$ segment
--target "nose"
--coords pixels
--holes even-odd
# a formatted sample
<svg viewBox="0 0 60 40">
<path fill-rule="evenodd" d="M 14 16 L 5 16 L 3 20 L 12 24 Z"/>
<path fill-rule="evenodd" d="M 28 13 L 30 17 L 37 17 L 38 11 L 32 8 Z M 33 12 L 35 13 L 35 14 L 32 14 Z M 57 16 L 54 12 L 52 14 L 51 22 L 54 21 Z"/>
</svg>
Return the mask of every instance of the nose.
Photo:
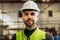
<svg viewBox="0 0 60 40">
<path fill-rule="evenodd" d="M 33 16 L 29 15 L 28 14 L 28 18 L 31 18 Z"/>
</svg>

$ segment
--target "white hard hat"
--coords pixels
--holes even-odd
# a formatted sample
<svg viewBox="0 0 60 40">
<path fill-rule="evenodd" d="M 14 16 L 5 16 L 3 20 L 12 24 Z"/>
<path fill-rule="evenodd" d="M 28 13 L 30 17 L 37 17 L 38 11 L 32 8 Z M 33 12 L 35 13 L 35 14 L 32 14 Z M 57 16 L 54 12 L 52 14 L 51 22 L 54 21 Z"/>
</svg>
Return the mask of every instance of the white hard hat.
<svg viewBox="0 0 60 40">
<path fill-rule="evenodd" d="M 36 3 L 30 0 L 30 1 L 25 2 L 22 8 L 21 7 L 21 11 L 25 9 L 33 9 L 39 11 L 40 11 Z"/>
</svg>

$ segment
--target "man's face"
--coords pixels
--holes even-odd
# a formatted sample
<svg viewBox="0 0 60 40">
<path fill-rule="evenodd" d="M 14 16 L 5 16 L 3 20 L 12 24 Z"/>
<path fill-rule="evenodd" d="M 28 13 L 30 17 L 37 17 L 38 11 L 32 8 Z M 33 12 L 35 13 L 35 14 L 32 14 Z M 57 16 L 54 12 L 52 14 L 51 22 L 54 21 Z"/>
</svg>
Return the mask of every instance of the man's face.
<svg viewBox="0 0 60 40">
<path fill-rule="evenodd" d="M 23 22 L 24 22 L 26 26 L 30 27 L 34 25 L 36 22 L 38 18 L 38 12 L 36 11 L 24 11 L 26 12 L 22 12 L 22 16 Z"/>
</svg>

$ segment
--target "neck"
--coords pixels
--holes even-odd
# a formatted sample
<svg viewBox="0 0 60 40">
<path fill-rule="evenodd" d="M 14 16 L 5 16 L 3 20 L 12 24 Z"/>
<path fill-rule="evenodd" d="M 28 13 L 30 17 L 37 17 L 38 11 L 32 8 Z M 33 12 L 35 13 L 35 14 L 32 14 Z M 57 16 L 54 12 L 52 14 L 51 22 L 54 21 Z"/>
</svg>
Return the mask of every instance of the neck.
<svg viewBox="0 0 60 40">
<path fill-rule="evenodd" d="M 26 27 L 27 30 L 32 30 L 36 28 L 36 26 L 34 25 L 30 27 Z"/>
</svg>

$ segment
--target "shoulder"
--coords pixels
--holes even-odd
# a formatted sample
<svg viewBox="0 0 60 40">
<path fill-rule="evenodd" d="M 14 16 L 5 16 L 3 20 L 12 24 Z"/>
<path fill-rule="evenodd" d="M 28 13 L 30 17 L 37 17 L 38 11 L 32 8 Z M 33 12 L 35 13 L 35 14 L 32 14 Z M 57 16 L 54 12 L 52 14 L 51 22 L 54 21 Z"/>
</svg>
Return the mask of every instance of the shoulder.
<svg viewBox="0 0 60 40">
<path fill-rule="evenodd" d="M 16 40 L 16 35 L 15 33 L 12 37 L 12 40 Z"/>
<path fill-rule="evenodd" d="M 18 36 L 21 35 L 24 30 L 21 30 L 18 32 L 14 34 L 13 33 L 12 40 L 16 40 L 16 38 Z M 16 35 L 18 35 L 16 36 Z"/>
<path fill-rule="evenodd" d="M 46 32 L 46 39 L 49 40 L 54 40 L 54 37 L 52 36 L 53 35 L 48 32 Z"/>
<path fill-rule="evenodd" d="M 20 30 L 20 31 L 16 33 L 16 36 L 22 35 L 24 32 L 24 30 Z"/>
</svg>

